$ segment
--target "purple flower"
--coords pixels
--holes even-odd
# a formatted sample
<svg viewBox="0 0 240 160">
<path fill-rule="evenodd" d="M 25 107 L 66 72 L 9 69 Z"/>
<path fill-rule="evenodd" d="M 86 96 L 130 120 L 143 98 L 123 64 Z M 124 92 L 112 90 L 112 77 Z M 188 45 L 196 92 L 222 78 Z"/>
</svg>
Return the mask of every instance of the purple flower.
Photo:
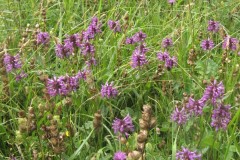
<svg viewBox="0 0 240 160">
<path fill-rule="evenodd" d="M 171 38 L 166 38 L 162 40 L 162 47 L 165 48 L 170 47 L 174 44 L 173 43 Z"/>
<path fill-rule="evenodd" d="M 97 64 L 97 62 L 95 58 L 94 57 L 90 57 L 86 62 L 87 66 L 89 66 L 89 67 L 93 65 L 96 66 Z"/>
<path fill-rule="evenodd" d="M 68 56 L 72 55 L 74 50 L 73 43 L 69 41 L 67 41 L 63 44 L 65 45 L 59 44 L 57 44 L 55 48 L 55 52 L 58 57 L 61 58 L 70 57 Z"/>
<path fill-rule="evenodd" d="M 134 126 L 132 122 L 132 118 L 128 115 L 123 119 L 121 119 L 115 118 L 115 119 L 112 124 L 112 128 L 113 128 L 115 134 L 118 134 L 119 133 L 126 136 L 127 138 L 130 134 L 130 133 L 134 131 Z"/>
<path fill-rule="evenodd" d="M 114 160 L 126 160 L 127 158 L 126 153 L 119 151 L 115 153 L 113 159 Z"/>
<path fill-rule="evenodd" d="M 227 126 L 229 123 L 231 118 L 230 113 L 230 105 L 226 105 L 220 104 L 217 108 L 213 110 L 212 117 L 212 119 L 211 126 L 214 127 L 217 132 L 219 129 L 223 129 L 226 130 Z"/>
<path fill-rule="evenodd" d="M 19 81 L 24 78 L 28 76 L 28 74 L 23 71 L 21 73 L 16 75 L 16 81 Z"/>
<path fill-rule="evenodd" d="M 201 45 L 202 49 L 206 51 L 207 50 L 211 50 L 214 46 L 214 42 L 212 40 L 208 39 L 207 40 L 203 40 L 201 43 Z"/>
<path fill-rule="evenodd" d="M 211 20 L 209 20 L 208 23 L 208 31 L 214 32 L 218 32 L 219 30 L 219 22 Z"/>
<path fill-rule="evenodd" d="M 211 103 L 214 105 L 216 105 L 217 99 L 221 99 L 224 93 L 224 86 L 222 82 L 217 83 L 217 82 L 215 79 L 211 84 L 207 86 L 201 99 L 201 100 L 204 104 L 207 100 L 211 100 Z"/>
<path fill-rule="evenodd" d="M 146 48 L 146 44 L 141 44 L 140 46 L 136 47 L 134 51 L 132 52 L 135 53 L 144 54 L 148 52 L 149 50 L 150 49 Z"/>
<path fill-rule="evenodd" d="M 135 43 L 144 41 L 146 39 L 147 35 L 141 31 L 140 31 L 136 33 L 135 33 L 132 38 L 133 38 L 133 40 Z"/>
<path fill-rule="evenodd" d="M 84 40 L 89 41 L 89 40 L 94 38 L 96 36 L 94 35 L 101 32 L 101 23 L 99 23 L 99 21 L 97 17 L 93 17 L 90 24 L 87 29 L 87 30 L 83 32 L 83 36 Z"/>
<path fill-rule="evenodd" d="M 117 89 L 113 87 L 113 82 L 109 83 L 111 84 L 106 83 L 105 85 L 102 85 L 101 92 L 102 97 L 111 98 L 112 97 L 116 97 L 118 93 Z"/>
<path fill-rule="evenodd" d="M 157 56 L 160 61 L 164 61 L 165 62 L 168 58 L 169 60 L 170 56 L 168 52 L 166 51 L 164 52 L 158 52 Z"/>
<path fill-rule="evenodd" d="M 67 37 L 64 41 L 65 44 L 69 44 L 72 43 L 73 45 L 73 47 L 80 47 L 81 43 L 82 40 L 80 35 L 77 33 L 69 36 L 67 36 Z"/>
<path fill-rule="evenodd" d="M 82 70 L 84 71 L 79 71 L 76 76 L 79 78 L 77 79 L 82 79 L 86 80 L 88 71 L 86 70 Z"/>
<path fill-rule="evenodd" d="M 120 23 L 119 21 L 115 21 L 109 20 L 108 23 L 109 28 L 115 32 L 121 32 L 121 28 Z"/>
<path fill-rule="evenodd" d="M 165 60 L 165 67 L 169 70 L 171 70 L 173 67 L 174 66 L 178 65 L 177 64 L 177 59 L 174 55 L 172 58 L 169 58 Z"/>
<path fill-rule="evenodd" d="M 74 76 L 68 77 L 68 83 L 71 91 L 76 91 L 79 87 L 79 78 L 77 74 L 76 76 Z"/>
<path fill-rule="evenodd" d="M 197 152 L 195 151 L 190 151 L 189 149 L 182 147 L 182 150 L 177 152 L 176 155 L 176 159 L 179 160 L 201 160 L 201 154 L 197 154 Z"/>
<path fill-rule="evenodd" d="M 148 63 L 147 59 L 146 58 L 145 54 L 143 54 L 138 50 L 134 50 L 134 51 L 131 58 L 131 66 L 134 68 L 142 66 Z"/>
<path fill-rule="evenodd" d="M 224 39 L 224 41 L 222 47 L 224 49 L 232 49 L 230 50 L 235 51 L 237 48 L 238 41 L 237 38 L 231 38 L 230 36 L 226 36 Z"/>
<path fill-rule="evenodd" d="M 170 4 L 173 4 L 177 1 L 175 0 L 168 0 L 169 5 Z"/>
<path fill-rule="evenodd" d="M 170 56 L 168 52 L 166 51 L 164 52 L 159 52 L 157 55 L 158 59 L 161 61 L 165 62 L 165 66 L 169 71 L 172 67 L 177 65 L 177 58 L 175 56 L 171 57 Z"/>
<path fill-rule="evenodd" d="M 134 44 L 135 43 L 132 37 L 128 38 L 127 37 L 125 43 L 128 44 Z"/>
<path fill-rule="evenodd" d="M 5 66 L 7 72 L 10 72 L 14 69 L 18 69 L 22 67 L 22 64 L 20 59 L 20 55 L 18 54 L 14 55 L 16 56 L 11 56 L 10 54 L 6 53 L 4 56 L 3 62 Z"/>
<path fill-rule="evenodd" d="M 194 100 L 194 99 L 190 97 L 188 102 L 186 106 L 187 110 L 191 113 L 193 113 L 198 116 L 199 115 L 203 114 L 202 113 L 203 108 L 205 104 L 204 101 L 200 100 Z"/>
<path fill-rule="evenodd" d="M 187 118 L 187 113 L 184 107 L 180 110 L 178 110 L 180 109 L 176 107 L 171 116 L 172 121 L 174 121 L 180 125 L 184 124 L 185 123 L 186 123 L 188 116 Z"/>
<path fill-rule="evenodd" d="M 40 44 L 46 44 L 50 41 L 50 37 L 48 32 L 39 32 L 37 35 L 37 42 L 38 46 Z"/>
<path fill-rule="evenodd" d="M 93 55 L 94 55 L 95 51 L 95 47 L 90 43 L 88 42 L 86 42 L 80 45 L 81 51 L 83 55 L 87 55 L 89 53 Z"/>
</svg>

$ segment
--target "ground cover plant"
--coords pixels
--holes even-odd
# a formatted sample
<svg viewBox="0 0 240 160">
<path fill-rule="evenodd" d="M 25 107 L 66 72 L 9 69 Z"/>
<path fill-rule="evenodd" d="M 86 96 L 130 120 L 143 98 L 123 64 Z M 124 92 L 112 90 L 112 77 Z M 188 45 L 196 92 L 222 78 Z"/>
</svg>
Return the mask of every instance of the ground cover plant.
<svg viewBox="0 0 240 160">
<path fill-rule="evenodd" d="M 137 1 L 127 0 L 37 0 L 20 1 L 14 0 L 2 0 L 0 4 L 0 92 L 0 159 L 22 160 L 55 159 L 71 160 L 76 159 L 85 160 L 166 160 L 170 159 L 185 160 L 235 160 L 240 159 L 240 134 L 239 130 L 240 104 L 240 76 L 239 72 L 240 58 L 240 2 L 236 0 L 223 1 L 219 0 L 141 0 Z"/>
</svg>

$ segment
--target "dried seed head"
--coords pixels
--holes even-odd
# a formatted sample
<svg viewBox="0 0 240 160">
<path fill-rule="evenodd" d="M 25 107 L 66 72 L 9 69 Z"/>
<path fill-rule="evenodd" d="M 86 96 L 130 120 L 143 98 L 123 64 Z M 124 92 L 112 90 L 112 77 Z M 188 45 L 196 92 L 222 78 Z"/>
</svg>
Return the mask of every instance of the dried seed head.
<svg viewBox="0 0 240 160">
<path fill-rule="evenodd" d="M 139 123 L 140 127 L 142 130 L 147 129 L 148 129 L 149 124 L 145 121 L 143 119 L 139 119 Z"/>
<path fill-rule="evenodd" d="M 141 152 L 135 150 L 133 151 L 128 154 L 128 158 L 134 160 L 139 160 L 139 159 L 141 156 Z"/>
<path fill-rule="evenodd" d="M 148 133 L 148 131 L 146 130 L 141 130 L 137 137 L 137 142 L 139 143 L 143 143 L 147 141 Z"/>
<path fill-rule="evenodd" d="M 155 117 L 152 117 L 150 123 L 150 128 L 154 128 L 156 126 L 157 120 Z"/>
<path fill-rule="evenodd" d="M 138 151 L 139 151 L 143 153 L 144 152 L 145 144 L 146 143 L 137 143 L 137 147 Z"/>
</svg>

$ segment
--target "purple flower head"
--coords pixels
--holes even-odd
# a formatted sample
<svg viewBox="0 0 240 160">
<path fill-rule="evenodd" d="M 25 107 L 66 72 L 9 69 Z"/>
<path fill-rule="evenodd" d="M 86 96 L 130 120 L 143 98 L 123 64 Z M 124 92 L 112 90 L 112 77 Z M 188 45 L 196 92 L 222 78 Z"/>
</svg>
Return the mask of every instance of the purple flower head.
<svg viewBox="0 0 240 160">
<path fill-rule="evenodd" d="M 68 81 L 69 85 L 71 91 L 76 91 L 79 87 L 79 78 L 77 74 L 76 76 L 74 76 L 68 77 Z"/>
<path fill-rule="evenodd" d="M 114 160 L 126 160 L 127 158 L 127 157 L 126 153 L 119 151 L 115 153 L 113 159 Z"/>
<path fill-rule="evenodd" d="M 132 52 L 135 53 L 144 54 L 148 52 L 149 50 L 150 49 L 146 48 L 146 44 L 141 44 L 140 46 L 136 47 L 134 51 Z"/>
<path fill-rule="evenodd" d="M 177 64 L 177 59 L 174 55 L 172 58 L 169 58 L 165 60 L 165 67 L 169 70 L 171 70 L 173 67 L 174 66 L 178 65 Z"/>
<path fill-rule="evenodd" d="M 20 81 L 22 79 L 27 77 L 29 75 L 23 71 L 21 73 L 16 75 L 16 81 Z"/>
<path fill-rule="evenodd" d="M 184 107 L 180 110 L 178 110 L 180 109 L 176 107 L 171 116 L 172 121 L 174 121 L 180 125 L 185 124 L 187 120 L 188 116 L 187 118 L 187 113 Z"/>
<path fill-rule="evenodd" d="M 83 55 L 87 55 L 89 53 L 93 55 L 94 55 L 95 51 L 95 47 L 90 43 L 88 42 L 84 42 L 86 43 L 83 43 L 80 45 L 81 51 Z"/>
<path fill-rule="evenodd" d="M 115 21 L 109 20 L 108 23 L 109 28 L 115 32 L 121 32 L 121 28 L 120 23 L 119 21 Z"/>
<path fill-rule="evenodd" d="M 72 55 L 74 50 L 73 43 L 69 41 L 67 41 L 63 44 L 65 45 L 59 44 L 57 44 L 55 48 L 55 52 L 58 57 L 61 58 L 70 57 L 68 56 Z"/>
<path fill-rule="evenodd" d="M 49 43 L 50 39 L 50 36 L 48 32 L 39 32 L 37 35 L 37 40 L 36 40 L 38 45 L 41 44 L 45 44 Z"/>
<path fill-rule="evenodd" d="M 73 45 L 73 47 L 80 47 L 81 43 L 82 39 L 81 41 L 81 36 L 77 33 L 69 36 L 67 36 L 67 37 L 64 41 L 65 45 L 66 44 L 72 43 Z"/>
<path fill-rule="evenodd" d="M 84 30 L 83 33 L 83 38 L 85 41 L 89 41 L 89 40 L 94 38 L 97 33 L 101 33 L 101 23 L 99 23 L 99 21 L 97 17 L 93 17 L 90 24 L 85 32 Z"/>
<path fill-rule="evenodd" d="M 164 52 L 158 52 L 157 56 L 160 61 L 164 61 L 165 62 L 168 58 L 169 60 L 170 56 L 168 52 L 166 51 Z"/>
<path fill-rule="evenodd" d="M 197 152 L 195 151 L 190 151 L 189 149 L 182 147 L 182 150 L 177 152 L 176 155 L 176 159 L 179 160 L 201 160 L 201 154 L 197 154 Z"/>
<path fill-rule="evenodd" d="M 130 133 L 134 131 L 134 126 L 132 122 L 132 118 L 128 115 L 123 119 L 121 119 L 115 118 L 115 119 L 112 124 L 112 128 L 113 128 L 115 134 L 118 134 L 119 133 L 126 136 L 126 139 L 130 134 Z"/>
<path fill-rule="evenodd" d="M 212 40 L 208 39 L 207 40 L 203 40 L 201 43 L 201 45 L 202 49 L 206 51 L 207 50 L 211 50 L 214 46 L 214 42 Z"/>
<path fill-rule="evenodd" d="M 4 64 L 7 72 L 10 72 L 14 69 L 18 69 L 22 67 L 22 64 L 20 59 L 20 55 L 18 54 L 14 55 L 16 56 L 11 56 L 11 55 L 7 53 L 4 55 L 3 62 Z"/>
<path fill-rule="evenodd" d="M 222 47 L 224 49 L 232 49 L 230 50 L 235 51 L 237 48 L 238 41 L 237 38 L 231 38 L 230 36 L 226 36 L 224 39 L 224 41 Z"/>
<path fill-rule="evenodd" d="M 144 41 L 146 39 L 147 35 L 141 31 L 140 31 L 136 33 L 135 33 L 132 38 L 133 38 L 133 40 L 135 43 Z"/>
<path fill-rule="evenodd" d="M 224 93 L 224 86 L 222 82 L 217 83 L 217 82 L 215 79 L 211 84 L 207 86 L 201 99 L 200 99 L 204 104 L 207 100 L 211 100 L 211 103 L 214 105 L 216 105 L 217 99 L 221 99 Z"/>
<path fill-rule="evenodd" d="M 167 48 L 173 46 L 173 42 L 171 38 L 166 38 L 162 40 L 162 46 L 163 48 Z"/>
<path fill-rule="evenodd" d="M 175 0 L 168 0 L 169 5 L 170 4 L 173 4 L 177 1 Z"/>
<path fill-rule="evenodd" d="M 76 76 L 79 78 L 77 79 L 82 79 L 86 80 L 88 71 L 86 70 L 82 70 L 84 71 L 79 71 Z"/>
<path fill-rule="evenodd" d="M 94 57 L 90 57 L 86 62 L 87 66 L 89 67 L 93 65 L 96 66 L 97 64 L 97 62 L 95 58 Z"/>
<path fill-rule="evenodd" d="M 116 97 L 118 93 L 117 89 L 113 87 L 113 82 L 109 83 L 111 84 L 106 83 L 105 85 L 102 85 L 101 92 L 102 97 L 111 98 L 112 97 Z"/>
<path fill-rule="evenodd" d="M 132 37 L 128 38 L 127 37 L 125 43 L 128 44 L 134 44 L 135 43 Z"/>
<path fill-rule="evenodd" d="M 148 63 L 147 59 L 146 58 L 145 54 L 140 53 L 139 50 L 134 50 L 134 51 L 131 58 L 131 66 L 134 68 L 142 66 Z"/>
<path fill-rule="evenodd" d="M 205 104 L 204 101 L 198 100 L 194 100 L 194 99 L 190 97 L 188 102 L 186 106 L 186 109 L 191 113 L 193 113 L 198 116 L 198 115 L 202 115 L 202 111 Z"/>
<path fill-rule="evenodd" d="M 214 109 L 212 115 L 212 119 L 211 126 L 215 128 L 216 132 L 217 131 L 220 129 L 222 129 L 226 130 L 227 129 L 227 125 L 228 125 L 231 119 L 230 113 L 229 109 L 230 111 L 230 105 L 225 105 L 221 104 L 217 107 L 219 108 Z"/>
<path fill-rule="evenodd" d="M 220 27 L 219 22 L 211 20 L 209 20 L 208 23 L 208 31 L 214 32 L 218 32 Z"/>
</svg>

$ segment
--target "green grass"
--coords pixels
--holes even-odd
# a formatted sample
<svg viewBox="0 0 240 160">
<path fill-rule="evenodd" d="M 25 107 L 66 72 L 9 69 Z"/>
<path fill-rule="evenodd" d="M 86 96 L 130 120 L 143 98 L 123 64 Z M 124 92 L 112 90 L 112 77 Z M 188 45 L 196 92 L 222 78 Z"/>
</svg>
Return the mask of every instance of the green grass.
<svg viewBox="0 0 240 160">
<path fill-rule="evenodd" d="M 0 159 L 8 159 L 11 155 L 19 159 L 33 159 L 33 152 L 37 152 L 37 159 L 46 159 L 50 156 L 54 159 L 91 159 L 94 155 L 96 159 L 104 160 L 111 159 L 116 151 L 121 150 L 127 152 L 136 149 L 136 136 L 140 129 L 138 121 L 141 117 L 142 106 L 149 103 L 157 120 L 157 126 L 149 131 L 148 141 L 145 150 L 147 160 L 160 160 L 175 159 L 176 152 L 184 146 L 197 151 L 203 155 L 202 159 L 225 160 L 237 160 L 240 155 L 239 121 L 240 113 L 239 107 L 240 81 L 239 67 L 240 57 L 236 54 L 240 51 L 229 51 L 226 56 L 232 62 L 222 65 L 223 52 L 222 45 L 223 40 L 220 34 L 212 34 L 207 31 L 208 20 L 213 19 L 220 22 L 225 32 L 233 37 L 240 39 L 240 2 L 236 0 L 223 1 L 215 0 L 203 1 L 179 0 L 172 6 L 164 0 L 139 1 L 129 0 L 124 1 L 106 0 L 56 0 L 40 1 L 32 0 L 26 1 L 0 0 L 0 48 L 6 48 L 8 53 L 14 55 L 20 50 L 19 45 L 28 24 L 31 31 L 35 30 L 35 25 L 39 24 L 41 31 L 48 31 L 51 35 L 51 41 L 49 47 L 40 46 L 36 47 L 32 42 L 28 43 L 21 53 L 24 70 L 28 73 L 28 77 L 16 83 L 14 74 L 8 74 L 8 85 L 10 89 L 10 95 L 6 102 L 0 98 Z M 60 59 L 55 56 L 55 40 L 63 41 L 68 34 L 80 33 L 87 28 L 93 16 L 97 16 L 102 23 L 102 32 L 92 41 L 96 49 L 97 66 L 92 67 L 92 78 L 88 78 L 89 82 L 81 81 L 79 89 L 75 92 L 70 94 L 71 104 L 66 104 L 66 97 L 55 97 L 48 101 L 44 97 L 43 90 L 46 84 L 38 78 L 43 75 L 53 76 L 72 75 L 83 69 L 85 66 L 83 57 L 79 50 L 68 59 Z M 212 106 L 208 104 L 204 109 L 204 114 L 200 117 L 193 117 L 184 125 L 180 127 L 169 119 L 177 103 L 183 101 L 183 93 L 194 94 L 196 98 L 201 98 L 205 88 L 203 80 L 209 81 L 212 77 L 223 82 L 225 87 L 224 104 L 231 104 L 231 120 L 226 131 L 217 132 L 210 126 Z M 59 131 L 65 133 L 71 130 L 65 126 L 69 123 L 73 130 L 73 135 L 64 138 L 65 151 L 58 154 L 54 153 L 48 141 L 42 139 L 43 132 L 40 127 L 51 124 L 47 117 L 50 113 L 54 116 L 59 115 L 58 123 Z M 139 70 L 131 68 L 130 60 L 134 46 L 124 44 L 126 38 L 141 30 L 147 34 L 146 44 L 150 50 L 146 55 L 149 62 L 146 66 Z M 155 56 L 161 49 L 161 40 L 167 37 L 172 37 L 175 46 L 169 49 L 171 56 L 178 56 L 178 65 L 170 71 L 165 70 L 162 76 L 157 76 L 158 65 L 162 64 Z M 120 144 L 111 127 L 114 117 L 123 118 L 129 113 L 133 119 L 136 132 L 131 135 L 126 145 Z M 20 129 L 18 112 L 22 110 L 27 114 L 29 107 L 33 107 L 36 115 L 37 129 L 30 134 L 16 132 Z M 105 99 L 100 96 L 101 85 L 107 82 L 113 81 L 118 88 L 119 94 L 115 99 Z M 108 19 L 119 20 L 122 25 L 129 25 L 120 33 L 114 34 L 107 26 Z M 92 123 L 96 110 L 101 110 L 103 118 L 101 130 L 96 134 Z M 205 53 L 200 46 L 201 41 L 210 37 L 215 43 L 215 49 Z M 195 65 L 190 66 L 187 62 L 191 48 L 195 50 L 196 56 Z M 40 116 L 41 106 L 50 106 L 49 109 L 45 109 L 42 117 Z M 46 9 L 46 25 L 43 21 L 42 9 Z M 4 94 L 3 89 L 3 82 L 1 78 L 0 84 L 1 98 Z M 31 70 L 30 63 L 33 58 L 35 67 Z M 165 144 L 160 148 L 156 147 L 164 140 Z M 156 127 L 160 129 L 160 136 L 156 131 Z M 59 106 L 63 108 L 58 115 Z M 32 40 L 30 32 L 27 38 Z"/>
</svg>

